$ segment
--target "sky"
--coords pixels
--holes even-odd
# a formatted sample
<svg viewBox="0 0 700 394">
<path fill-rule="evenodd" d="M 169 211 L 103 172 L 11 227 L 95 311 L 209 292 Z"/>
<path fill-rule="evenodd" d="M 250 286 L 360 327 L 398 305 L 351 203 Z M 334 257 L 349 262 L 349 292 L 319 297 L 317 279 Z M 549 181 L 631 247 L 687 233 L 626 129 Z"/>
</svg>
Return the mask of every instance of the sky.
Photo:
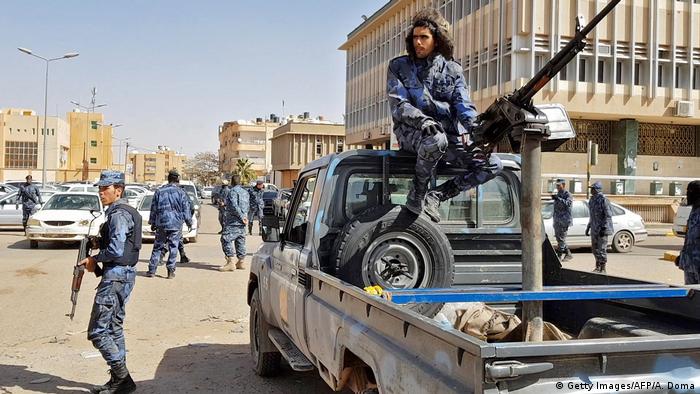
<svg viewBox="0 0 700 394">
<path fill-rule="evenodd" d="M 306 112 L 342 123 L 345 103 L 345 52 L 337 49 L 361 22 L 363 14 L 369 16 L 383 6 L 388 0 L 215 1 L 211 0 L 93 1 L 3 0 L 0 12 L 0 108 L 31 108 L 43 115 L 45 62 L 18 51 L 16 47 L 25 47 L 44 57 L 59 57 L 68 52 L 79 52 L 79 57 L 50 62 L 48 115 L 64 118 L 74 107 L 69 101 L 89 105 L 92 86 L 97 88 L 96 104 L 104 104 L 105 123 L 124 124 L 114 131 L 117 138 L 129 137 L 131 145 L 142 150 L 152 150 L 161 144 L 189 155 L 218 149 L 218 126 L 227 121 L 281 115 L 283 99 L 286 115 Z"/>
</svg>

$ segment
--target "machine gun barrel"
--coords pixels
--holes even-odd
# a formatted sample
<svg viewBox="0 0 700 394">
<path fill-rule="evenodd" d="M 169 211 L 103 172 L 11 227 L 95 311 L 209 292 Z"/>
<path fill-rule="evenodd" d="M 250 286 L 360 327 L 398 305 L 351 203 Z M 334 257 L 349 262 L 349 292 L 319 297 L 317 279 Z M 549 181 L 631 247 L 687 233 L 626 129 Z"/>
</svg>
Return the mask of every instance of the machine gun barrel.
<svg viewBox="0 0 700 394">
<path fill-rule="evenodd" d="M 88 235 L 83 240 L 81 240 L 79 252 L 77 258 L 76 264 L 73 271 L 73 276 L 71 284 L 71 294 L 70 299 L 72 304 L 71 311 L 69 315 L 70 319 L 72 320 L 74 316 L 78 298 L 78 294 L 80 290 L 86 266 L 78 264 L 84 259 L 88 257 L 90 252 L 90 240 Z"/>
</svg>

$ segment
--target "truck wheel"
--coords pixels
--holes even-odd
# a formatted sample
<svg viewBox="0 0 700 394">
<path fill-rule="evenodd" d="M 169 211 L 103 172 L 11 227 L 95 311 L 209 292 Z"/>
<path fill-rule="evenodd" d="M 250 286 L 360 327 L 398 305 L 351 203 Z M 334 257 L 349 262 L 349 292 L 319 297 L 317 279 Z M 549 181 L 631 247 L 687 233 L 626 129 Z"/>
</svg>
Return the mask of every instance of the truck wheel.
<svg viewBox="0 0 700 394">
<path fill-rule="evenodd" d="M 340 279 L 359 287 L 378 285 L 385 289 L 440 288 L 450 288 L 454 278 L 454 259 L 448 239 L 440 228 L 422 216 L 417 217 L 398 206 L 387 205 L 369 209 L 347 224 L 337 239 L 335 250 L 336 276 Z M 443 304 L 427 303 L 425 304 L 410 304 L 407 308 L 431 318 L 440 311 Z"/>
<path fill-rule="evenodd" d="M 632 234 L 626 231 L 620 231 L 613 236 L 612 246 L 613 250 L 618 253 L 626 253 L 630 252 L 634 244 L 634 238 Z"/>
<path fill-rule="evenodd" d="M 249 320 L 251 353 L 255 366 L 255 371 L 258 376 L 267 377 L 275 376 L 279 373 L 281 362 L 281 354 L 278 352 L 264 352 L 260 351 L 263 341 L 271 342 L 268 336 L 268 331 L 269 327 L 263 316 L 260 306 L 260 301 L 258 289 L 254 289 L 250 304 L 250 315 Z M 270 343 L 268 347 L 275 347 Z"/>
</svg>

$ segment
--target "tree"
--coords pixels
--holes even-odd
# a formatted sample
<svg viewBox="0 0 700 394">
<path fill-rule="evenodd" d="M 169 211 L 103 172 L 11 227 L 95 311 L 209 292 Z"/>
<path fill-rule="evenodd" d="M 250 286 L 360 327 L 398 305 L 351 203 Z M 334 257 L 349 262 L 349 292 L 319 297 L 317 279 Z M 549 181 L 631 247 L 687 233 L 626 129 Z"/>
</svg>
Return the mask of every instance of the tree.
<svg viewBox="0 0 700 394">
<path fill-rule="evenodd" d="M 256 179 L 257 175 L 252 168 L 252 163 L 246 158 L 239 158 L 236 164 L 236 168 L 234 171 L 235 174 L 239 175 L 241 179 L 241 183 L 244 185 L 249 184 L 252 180 Z"/>
<path fill-rule="evenodd" d="M 185 160 L 184 171 L 189 178 L 203 185 L 212 185 L 218 180 L 220 172 L 218 154 L 214 152 L 200 152 L 195 154 L 193 158 Z"/>
</svg>

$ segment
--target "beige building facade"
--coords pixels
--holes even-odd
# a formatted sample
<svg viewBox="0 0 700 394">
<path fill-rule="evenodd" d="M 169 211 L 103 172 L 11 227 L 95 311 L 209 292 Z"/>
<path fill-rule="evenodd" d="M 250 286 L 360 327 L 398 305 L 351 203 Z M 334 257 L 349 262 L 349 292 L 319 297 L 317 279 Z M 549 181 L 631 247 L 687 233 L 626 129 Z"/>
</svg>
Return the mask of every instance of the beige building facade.
<svg viewBox="0 0 700 394">
<path fill-rule="evenodd" d="M 104 124 L 104 115 L 100 113 L 86 112 L 75 110 L 67 114 L 70 131 L 70 142 L 69 167 L 66 173 L 65 180 L 70 181 L 99 179 L 100 172 L 106 169 L 113 168 L 113 156 L 112 141 L 113 131 L 112 126 Z"/>
<path fill-rule="evenodd" d="M 44 116 L 38 116 L 32 109 L 9 108 L 0 110 L 0 181 L 22 180 L 30 173 L 36 181 L 42 181 L 42 169 L 44 145 Z M 48 117 L 46 131 L 46 168 L 47 182 L 59 182 L 64 180 L 63 176 L 69 165 L 70 135 L 69 124 L 62 119 L 55 117 Z"/>
<path fill-rule="evenodd" d="M 271 140 L 272 172 L 271 182 L 280 187 L 285 188 L 292 187 L 298 178 L 299 172 L 307 164 L 323 156 L 333 153 L 338 153 L 353 148 L 346 145 L 345 138 L 345 125 L 324 121 L 291 120 L 275 129 Z"/>
<path fill-rule="evenodd" d="M 614 165 L 594 167 L 594 172 L 607 175 L 697 177 L 700 171 L 700 0 L 623 0 L 616 8 L 588 37 L 586 48 L 534 98 L 535 103 L 560 103 L 566 106 L 578 136 L 555 152 L 543 154 L 543 172 L 585 173 L 585 151 L 588 139 L 598 143 L 601 155 L 612 155 Z M 462 66 L 471 97 L 478 109 L 483 111 L 498 97 L 522 86 L 571 39 L 575 30 L 575 16 L 582 15 L 587 22 L 608 2 L 593 0 L 545 0 L 541 1 L 485 0 L 391 0 L 348 35 L 347 41 L 340 47 L 347 52 L 346 116 L 347 142 L 354 144 L 388 143 L 393 125 L 385 92 L 386 72 L 389 60 L 405 53 L 405 40 L 412 18 L 417 10 L 427 7 L 437 8 L 452 25 L 455 44 L 455 58 Z M 625 193 L 634 194 L 637 188 L 634 181 L 625 181 Z"/>
<path fill-rule="evenodd" d="M 258 176 L 263 176 L 268 174 L 271 170 L 271 141 L 273 130 L 279 126 L 278 122 L 258 118 L 256 121 L 248 121 L 242 120 L 227 122 L 220 126 L 218 135 L 220 144 L 219 151 L 220 170 L 226 174 L 232 174 L 235 170 L 238 159 L 247 159 L 252 164 L 252 168 Z"/>
<path fill-rule="evenodd" d="M 171 150 L 160 146 L 158 151 L 146 153 L 132 152 L 128 154 L 128 159 L 126 178 L 126 182 L 153 184 L 160 184 L 167 181 L 168 172 L 173 169 L 178 170 L 182 178 L 184 179 L 183 173 L 186 156 Z"/>
</svg>

